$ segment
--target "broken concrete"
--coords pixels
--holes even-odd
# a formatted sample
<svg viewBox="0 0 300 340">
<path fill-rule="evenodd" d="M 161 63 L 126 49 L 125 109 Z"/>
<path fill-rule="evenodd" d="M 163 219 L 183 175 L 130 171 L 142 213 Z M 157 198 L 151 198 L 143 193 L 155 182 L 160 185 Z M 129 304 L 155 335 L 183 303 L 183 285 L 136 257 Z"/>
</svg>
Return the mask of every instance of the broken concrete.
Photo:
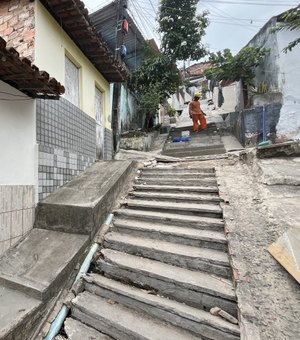
<svg viewBox="0 0 300 340">
<path fill-rule="evenodd" d="M 84 277 L 86 290 L 91 293 L 96 294 L 102 297 L 134 309 L 138 311 L 145 312 L 153 317 L 158 317 L 163 320 L 174 325 L 195 333 L 206 338 L 218 340 L 235 340 L 239 339 L 239 331 L 238 327 L 227 323 L 217 317 L 212 316 L 208 313 L 199 309 L 191 307 L 173 300 L 167 299 L 157 295 L 149 294 L 147 291 L 132 287 L 96 274 L 92 274 Z"/>
<path fill-rule="evenodd" d="M 76 297 L 72 302 L 72 311 L 74 318 L 75 318 L 88 325 L 103 332 L 116 339 L 128 340 L 137 339 L 154 340 L 177 339 L 195 340 L 200 338 L 187 331 L 161 321 L 161 320 L 149 316 L 114 302 L 110 300 L 104 299 L 96 295 L 87 292 L 83 292 Z"/>
<path fill-rule="evenodd" d="M 83 340 L 87 339 L 102 340 L 112 340 L 112 338 L 102 333 L 97 331 L 93 328 L 89 327 L 86 325 L 72 318 L 67 318 L 64 323 L 64 329 L 67 336 L 69 340 Z"/>
<path fill-rule="evenodd" d="M 114 278 L 122 278 L 123 280 L 131 282 L 140 286 L 147 286 L 152 287 L 158 291 L 161 295 L 170 297 L 187 304 L 207 310 L 216 305 L 233 315 L 237 315 L 237 311 L 235 301 L 236 299 L 231 282 L 224 279 L 222 280 L 205 273 L 192 271 L 182 268 L 169 265 L 161 262 L 135 256 L 107 249 L 103 249 L 101 253 L 104 258 L 97 261 L 97 267 L 100 272 L 104 272 L 106 276 Z"/>
<path fill-rule="evenodd" d="M 154 211 L 144 211 L 140 210 L 128 209 L 122 208 L 124 209 L 119 209 L 114 212 L 116 216 L 121 217 L 125 219 L 135 219 L 145 221 L 151 221 L 169 225 L 175 225 L 183 227 L 187 225 L 191 228 L 204 229 L 208 230 L 217 231 L 224 230 L 224 221 L 218 218 L 198 216 L 184 215 L 175 213 L 170 213 Z"/>
<path fill-rule="evenodd" d="M 132 220 L 128 220 L 120 218 L 114 218 L 113 227 L 111 230 L 124 234 L 128 234 L 134 236 L 151 239 L 164 240 L 169 242 L 199 247 L 214 249 L 223 251 L 227 251 L 227 240 L 223 232 L 195 229 L 190 227 L 184 228 L 174 225 L 167 225 L 159 223 L 147 222 Z"/>
<path fill-rule="evenodd" d="M 134 166 L 134 163 L 130 161 L 103 161 L 95 163 L 82 174 L 64 186 L 60 188 L 38 204 L 35 227 L 44 229 L 72 233 L 89 235 L 91 239 L 104 221 L 106 214 L 110 211 L 122 188 Z"/>
<path fill-rule="evenodd" d="M 231 270 L 227 254 L 224 252 L 216 250 L 204 248 L 198 248 L 186 245 L 174 244 L 167 241 L 140 238 L 129 235 L 125 235 L 114 232 L 106 235 L 104 245 L 105 247 L 129 254 L 142 256 L 142 257 L 160 261 L 169 264 L 193 270 L 207 272 L 227 278 L 227 279 L 231 277 Z"/>
</svg>

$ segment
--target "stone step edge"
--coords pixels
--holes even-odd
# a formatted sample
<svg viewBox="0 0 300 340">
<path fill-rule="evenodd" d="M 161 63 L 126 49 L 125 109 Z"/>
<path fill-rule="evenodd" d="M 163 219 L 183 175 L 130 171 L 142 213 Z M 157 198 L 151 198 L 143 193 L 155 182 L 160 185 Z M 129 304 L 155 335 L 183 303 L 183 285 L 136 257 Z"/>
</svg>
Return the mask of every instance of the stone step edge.
<svg viewBox="0 0 300 340">
<path fill-rule="evenodd" d="M 226 245 L 228 243 L 226 238 L 223 232 L 213 231 L 213 233 L 218 234 L 219 238 L 214 238 L 209 236 L 205 236 L 205 233 L 210 231 L 192 228 L 183 228 L 175 225 L 170 227 L 177 229 L 177 232 L 173 232 L 168 230 L 170 226 L 158 223 L 154 223 L 143 225 L 145 223 L 139 222 L 136 226 L 137 220 L 124 220 L 120 218 L 115 217 L 113 220 L 113 224 L 109 231 L 114 231 L 114 227 L 119 228 L 126 228 L 139 231 L 139 230 L 151 233 L 152 231 L 167 235 L 172 235 L 184 238 L 189 238 L 188 230 L 194 231 L 198 231 L 200 235 L 203 232 L 204 236 L 199 235 L 196 239 L 202 241 L 218 243 Z M 190 238 L 195 238 L 195 236 L 191 236 Z"/>
<path fill-rule="evenodd" d="M 122 208 L 113 212 L 115 216 L 132 217 L 138 218 L 142 220 L 147 220 L 151 219 L 155 221 L 159 221 L 164 224 L 168 224 L 171 223 L 177 225 L 185 223 L 191 223 L 192 227 L 199 229 L 211 228 L 220 229 L 224 230 L 224 223 L 223 219 L 211 217 L 196 216 L 188 215 L 184 215 L 173 213 L 166 213 L 138 210 Z M 158 214 L 162 214 L 164 216 L 159 216 Z M 195 227 L 194 222 L 196 225 Z"/>
<path fill-rule="evenodd" d="M 219 190 L 217 186 L 213 187 L 197 186 L 189 186 L 191 185 L 185 186 L 165 185 L 156 185 L 150 184 L 145 185 L 141 184 L 134 184 L 133 187 L 135 189 L 139 189 L 146 190 L 144 189 L 151 190 L 157 190 L 161 191 L 165 190 L 166 192 L 171 191 L 185 191 L 192 192 L 211 193 L 219 193 Z"/>
<path fill-rule="evenodd" d="M 178 211 L 179 208 L 181 212 L 198 212 L 209 213 L 218 215 L 223 216 L 223 211 L 219 206 L 212 204 L 186 203 L 179 203 L 173 202 L 169 204 L 166 202 L 159 202 L 142 200 L 134 199 L 129 199 L 123 204 L 130 208 L 134 208 L 155 209 L 173 211 L 173 210 Z"/>
<path fill-rule="evenodd" d="M 110 299 L 117 302 L 125 305 L 130 308 L 134 308 L 151 315 L 152 316 L 157 316 L 163 314 L 165 321 L 194 332 L 199 333 L 199 324 L 204 325 L 204 332 L 208 332 L 211 330 L 205 329 L 207 327 L 215 329 L 222 332 L 237 336 L 238 340 L 240 335 L 239 327 L 228 322 L 220 318 L 202 310 L 191 307 L 176 301 L 164 298 L 157 295 L 149 294 L 144 290 L 142 290 L 133 286 L 126 285 L 122 283 L 105 277 L 98 274 L 89 274 L 82 277 L 85 284 L 85 289 L 90 292 Z M 224 340 L 224 334 L 221 334 L 219 338 L 215 338 L 213 339 Z M 179 321 L 178 316 L 186 320 L 185 322 Z M 104 290 L 109 293 L 107 295 L 102 291 Z M 183 324 L 188 321 L 188 325 Z M 135 306 L 137 302 L 139 306 Z M 103 294 L 101 295 L 101 290 Z"/>
<path fill-rule="evenodd" d="M 121 304 L 115 304 L 100 296 L 84 291 L 75 297 L 71 302 L 72 316 L 76 319 L 95 329 L 108 335 L 116 339 L 122 339 L 127 340 L 140 338 L 150 340 L 150 331 L 148 328 L 150 321 L 151 327 L 156 327 L 156 335 L 158 328 L 165 333 L 165 334 L 171 332 L 173 337 L 175 332 L 177 337 L 180 333 L 182 339 L 187 338 L 187 336 L 193 340 L 197 339 L 192 333 L 180 328 L 164 322 L 145 313 L 137 314 L 136 310 L 125 306 Z M 139 327 L 135 327 L 134 324 L 133 319 L 139 322 Z M 122 314 L 123 317 L 117 319 L 116 316 L 118 312 Z M 126 313 L 129 318 L 129 322 L 124 320 Z M 144 326 L 147 334 L 141 334 Z M 99 306 L 102 306 L 102 314 L 99 310 Z M 158 339 L 157 336 L 152 339 Z"/>
<path fill-rule="evenodd" d="M 152 260 L 129 254 L 113 250 L 107 249 L 102 249 L 101 252 L 102 257 L 98 261 L 102 261 L 110 265 L 114 266 L 118 266 L 118 268 L 134 273 L 133 267 L 126 263 L 126 265 L 121 263 L 119 259 L 114 259 L 114 255 L 122 255 L 123 261 L 125 258 L 133 260 L 137 263 L 138 261 L 143 262 L 146 264 L 150 262 L 162 268 L 167 268 L 171 269 L 174 268 L 174 273 L 179 271 L 187 273 L 194 273 L 202 276 L 202 279 L 208 280 L 210 279 L 214 282 L 223 287 L 227 287 L 225 290 L 227 289 L 229 284 L 232 288 L 231 294 L 224 293 L 217 289 L 207 289 L 201 286 L 199 281 L 197 286 L 193 283 L 188 283 L 186 284 L 192 287 L 191 289 L 208 295 L 215 296 L 221 299 L 227 300 L 232 302 L 236 302 L 236 297 L 233 291 L 233 286 L 231 282 L 227 280 L 212 276 L 206 273 L 191 271 L 192 270 L 176 267 L 156 260 Z M 156 274 L 145 268 L 139 266 L 139 270 L 142 275 L 154 277 L 162 281 L 169 282 L 170 280 L 174 283 L 176 279 L 164 276 L 163 271 L 160 272 L 160 274 Z M 177 284 L 179 284 L 180 280 L 177 280 Z"/>
<path fill-rule="evenodd" d="M 136 249 L 136 253 L 140 254 L 140 256 L 144 256 L 144 251 L 149 250 L 155 250 L 154 254 L 160 254 L 165 253 L 171 256 L 178 256 L 184 259 L 193 261 L 200 261 L 209 265 L 214 265 L 223 267 L 230 268 L 229 258 L 223 260 L 219 259 L 213 259 L 212 256 L 226 257 L 226 253 L 221 251 L 212 249 L 204 248 L 199 248 L 192 246 L 186 245 L 182 245 L 161 240 L 156 240 L 138 237 L 136 236 L 126 235 L 116 232 L 110 232 L 105 235 L 104 242 L 104 247 L 120 251 L 115 248 L 114 244 L 120 244 L 130 246 Z M 199 251 L 199 255 L 198 253 L 197 256 L 192 256 L 193 251 Z M 159 260 L 154 257 L 150 257 L 146 256 L 146 258 L 157 260 Z M 172 249 L 167 252 L 167 246 L 168 246 Z M 156 242 L 156 245 L 152 245 L 152 243 Z M 137 248 L 141 248 L 140 252 Z M 137 254 L 131 254 L 137 256 Z M 167 262 L 161 261 L 167 263 Z"/>
</svg>

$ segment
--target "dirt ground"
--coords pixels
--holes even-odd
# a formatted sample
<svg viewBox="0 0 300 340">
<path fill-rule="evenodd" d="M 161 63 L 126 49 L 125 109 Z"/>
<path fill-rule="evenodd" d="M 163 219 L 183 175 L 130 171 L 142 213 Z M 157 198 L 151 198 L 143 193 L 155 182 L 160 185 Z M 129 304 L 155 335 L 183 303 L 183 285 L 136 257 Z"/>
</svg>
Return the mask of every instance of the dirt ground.
<svg viewBox="0 0 300 340">
<path fill-rule="evenodd" d="M 219 160 L 203 162 L 181 163 L 179 167 L 184 166 L 197 167 L 216 166 L 220 194 L 226 202 L 223 206 L 233 264 L 237 271 L 236 291 L 238 297 L 241 320 L 242 339 L 253 340 L 300 340 L 300 286 L 297 282 L 270 254 L 267 249 L 269 245 L 290 228 L 300 228 L 300 187 L 296 185 L 283 185 L 286 181 L 280 181 L 278 172 L 276 182 L 268 174 L 270 183 L 279 183 L 272 185 L 264 184 L 266 177 L 261 168 L 261 161 L 255 159 L 249 162 L 245 162 L 237 157 L 231 157 L 227 160 Z M 287 170 L 300 159 L 284 159 L 280 160 L 272 159 L 273 167 L 279 163 Z M 298 183 L 298 179 L 294 179 L 293 183 Z"/>
</svg>

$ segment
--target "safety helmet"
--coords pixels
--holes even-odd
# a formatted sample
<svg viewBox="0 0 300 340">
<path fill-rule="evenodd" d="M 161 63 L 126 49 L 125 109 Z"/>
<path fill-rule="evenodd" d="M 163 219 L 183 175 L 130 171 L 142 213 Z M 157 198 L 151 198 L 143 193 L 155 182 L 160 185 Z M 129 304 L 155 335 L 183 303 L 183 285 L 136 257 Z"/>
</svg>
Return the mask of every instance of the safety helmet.
<svg viewBox="0 0 300 340">
<path fill-rule="evenodd" d="M 196 92 L 195 94 L 194 92 L 194 97 L 200 98 L 201 96 L 202 95 L 198 92 Z"/>
</svg>

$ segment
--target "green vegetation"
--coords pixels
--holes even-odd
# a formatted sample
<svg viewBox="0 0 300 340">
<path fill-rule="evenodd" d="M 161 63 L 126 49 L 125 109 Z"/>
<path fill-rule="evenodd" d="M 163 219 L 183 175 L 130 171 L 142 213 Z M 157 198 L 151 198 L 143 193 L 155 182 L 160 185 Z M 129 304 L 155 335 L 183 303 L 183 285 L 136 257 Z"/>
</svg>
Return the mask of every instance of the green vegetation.
<svg viewBox="0 0 300 340">
<path fill-rule="evenodd" d="M 172 61 L 186 60 L 188 59 L 197 60 L 206 55 L 205 47 L 201 44 L 201 40 L 205 33 L 205 30 L 208 25 L 207 12 L 205 12 L 201 15 L 196 14 L 198 0 L 162 0 L 160 4 L 158 21 L 160 26 L 159 30 L 162 34 L 162 50 L 163 54 L 169 57 Z"/>
<path fill-rule="evenodd" d="M 241 80 L 245 84 L 249 86 L 254 86 L 253 81 L 255 76 L 254 69 L 259 65 L 261 61 L 269 51 L 268 49 L 256 47 L 245 47 L 235 56 L 233 56 L 230 50 L 226 49 L 222 52 L 220 51 L 216 53 L 211 53 L 209 60 L 213 65 L 213 67 L 204 72 L 207 78 L 210 79 L 222 80 L 237 81 Z"/>
<path fill-rule="evenodd" d="M 279 19 L 280 23 L 273 30 L 273 32 L 275 32 L 283 30 L 292 30 L 290 31 L 296 30 L 300 31 L 300 4 L 299 6 L 288 11 L 283 14 L 282 15 Z M 300 37 L 287 44 L 289 45 L 282 50 L 286 53 L 292 50 L 294 47 L 300 43 Z"/>
</svg>

